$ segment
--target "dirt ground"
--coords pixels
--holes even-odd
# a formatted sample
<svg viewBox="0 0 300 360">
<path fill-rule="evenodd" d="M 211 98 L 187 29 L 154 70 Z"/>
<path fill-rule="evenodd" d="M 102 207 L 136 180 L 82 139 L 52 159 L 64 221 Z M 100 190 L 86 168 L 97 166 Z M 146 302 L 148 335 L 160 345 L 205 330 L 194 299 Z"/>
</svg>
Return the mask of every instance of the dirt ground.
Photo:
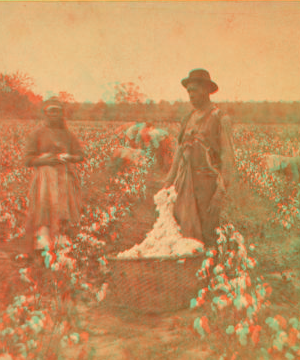
<svg viewBox="0 0 300 360">
<path fill-rule="evenodd" d="M 83 328 L 87 329 L 90 334 L 87 353 L 92 354 L 86 359 L 128 360 L 134 360 L 143 359 L 147 360 L 170 359 L 187 360 L 206 359 L 210 353 L 209 349 L 204 349 L 192 328 L 193 321 L 196 316 L 195 312 L 188 309 L 177 311 L 176 313 L 156 314 L 139 314 L 124 308 L 110 306 L 108 302 L 105 302 L 96 308 L 88 307 L 82 304 L 77 305 L 80 315 L 80 321 Z M 82 351 L 84 345 L 75 346 L 65 351 L 64 354 L 66 360 L 76 359 Z"/>
</svg>

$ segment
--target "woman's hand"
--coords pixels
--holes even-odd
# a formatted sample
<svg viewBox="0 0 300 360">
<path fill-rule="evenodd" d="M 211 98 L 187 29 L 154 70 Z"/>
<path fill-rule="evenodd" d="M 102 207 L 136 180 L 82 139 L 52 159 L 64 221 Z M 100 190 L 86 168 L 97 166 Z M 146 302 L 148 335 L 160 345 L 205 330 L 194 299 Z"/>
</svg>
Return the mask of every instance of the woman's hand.
<svg viewBox="0 0 300 360">
<path fill-rule="evenodd" d="M 67 153 L 63 153 L 58 155 L 59 159 L 64 163 L 68 163 L 69 162 L 74 163 L 79 162 L 83 160 L 83 156 L 79 155 L 72 155 Z"/>
<path fill-rule="evenodd" d="M 63 163 L 71 162 L 73 157 L 73 156 L 67 153 L 61 153 L 63 154 L 59 154 L 58 157 Z"/>
<path fill-rule="evenodd" d="M 51 153 L 45 153 L 47 154 L 43 154 L 35 159 L 31 161 L 31 165 L 36 167 L 43 166 L 55 166 L 61 164 L 63 164 L 62 160 L 60 159 L 55 155 Z"/>
</svg>

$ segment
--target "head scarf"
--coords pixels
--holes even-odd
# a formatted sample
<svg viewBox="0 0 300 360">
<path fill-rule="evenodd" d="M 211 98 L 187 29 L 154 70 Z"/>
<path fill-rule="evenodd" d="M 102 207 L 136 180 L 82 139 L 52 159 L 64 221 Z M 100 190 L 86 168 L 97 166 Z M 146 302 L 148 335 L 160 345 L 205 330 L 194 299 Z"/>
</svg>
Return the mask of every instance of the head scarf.
<svg viewBox="0 0 300 360">
<path fill-rule="evenodd" d="M 48 112 L 46 111 L 52 108 L 58 108 L 62 110 L 63 110 L 63 107 L 61 102 L 58 97 L 52 97 L 45 101 L 44 101 L 43 105 L 43 109 L 44 113 Z"/>
<path fill-rule="evenodd" d="M 47 100 L 43 102 L 43 110 L 44 114 L 47 114 L 47 111 L 52 108 L 54 108 L 61 109 L 62 111 L 64 110 L 62 102 L 60 101 L 58 97 L 52 97 Z M 57 126 L 60 128 L 67 128 L 67 126 L 64 118 L 64 116 L 60 125 Z M 49 124 L 48 125 L 49 127 Z"/>
</svg>

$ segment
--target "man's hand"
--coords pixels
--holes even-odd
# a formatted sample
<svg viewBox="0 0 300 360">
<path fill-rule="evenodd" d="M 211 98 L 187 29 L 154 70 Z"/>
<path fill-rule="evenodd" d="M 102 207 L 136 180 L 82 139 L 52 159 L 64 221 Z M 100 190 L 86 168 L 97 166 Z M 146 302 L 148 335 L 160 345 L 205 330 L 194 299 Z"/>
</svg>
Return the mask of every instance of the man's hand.
<svg viewBox="0 0 300 360">
<path fill-rule="evenodd" d="M 219 190 L 217 190 L 213 196 L 210 202 L 207 212 L 213 215 L 220 211 L 220 207 L 221 209 L 224 203 L 224 197 L 225 195 Z"/>
<path fill-rule="evenodd" d="M 166 189 L 170 188 L 173 184 L 171 181 L 165 181 L 163 185 L 163 188 Z"/>
</svg>

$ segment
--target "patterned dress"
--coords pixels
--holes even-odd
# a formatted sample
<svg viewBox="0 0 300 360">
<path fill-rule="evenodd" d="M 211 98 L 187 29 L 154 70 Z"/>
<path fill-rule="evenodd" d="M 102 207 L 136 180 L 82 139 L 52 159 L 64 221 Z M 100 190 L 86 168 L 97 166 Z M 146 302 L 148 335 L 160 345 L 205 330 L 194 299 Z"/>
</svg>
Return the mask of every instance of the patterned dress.
<svg viewBox="0 0 300 360">
<path fill-rule="evenodd" d="M 78 222 L 80 220 L 81 202 L 80 184 L 73 164 L 60 164 L 53 166 L 43 166 L 35 167 L 29 194 L 29 207 L 26 227 L 26 231 L 32 239 L 39 228 L 45 226 L 49 228 L 51 239 L 59 234 L 60 226 L 62 221 Z M 25 153 L 26 164 L 29 165 L 32 160 L 47 153 L 57 154 L 64 153 L 68 153 L 72 155 L 83 155 L 80 144 L 72 133 L 65 128 L 52 128 L 43 126 L 32 133 L 27 142 Z M 36 249 L 37 243 L 31 243 Z"/>
<path fill-rule="evenodd" d="M 221 207 L 218 208 L 212 213 L 208 211 L 214 197 L 222 198 L 225 194 L 234 170 L 234 155 L 232 141 L 230 133 L 231 129 L 231 123 L 228 116 L 224 116 L 218 108 L 212 104 L 204 112 L 194 111 L 187 117 L 183 120 L 181 129 L 178 139 L 178 144 L 172 166 L 167 178 L 167 182 L 174 183 L 178 195 L 175 207 L 175 217 L 181 227 L 184 236 L 198 239 L 204 242 L 205 246 L 214 246 L 216 237 L 215 232 L 215 228 L 219 226 Z"/>
</svg>

